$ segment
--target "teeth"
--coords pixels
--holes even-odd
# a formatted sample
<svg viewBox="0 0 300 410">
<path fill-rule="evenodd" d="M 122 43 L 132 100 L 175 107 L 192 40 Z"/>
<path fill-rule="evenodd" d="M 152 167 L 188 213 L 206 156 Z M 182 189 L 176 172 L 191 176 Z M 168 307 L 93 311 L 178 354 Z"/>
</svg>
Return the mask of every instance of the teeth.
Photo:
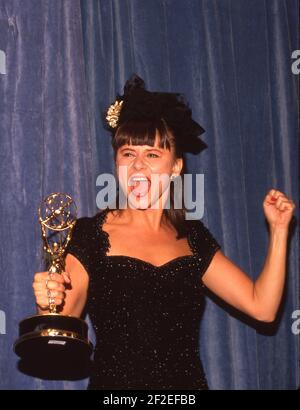
<svg viewBox="0 0 300 410">
<path fill-rule="evenodd" d="M 148 179 L 144 177 L 135 177 L 131 179 L 134 181 L 148 181 Z"/>
<path fill-rule="evenodd" d="M 134 185 L 135 187 L 137 184 L 137 182 L 148 182 L 149 184 L 149 180 L 146 177 L 142 176 L 135 176 L 130 178 L 130 183 Z"/>
</svg>

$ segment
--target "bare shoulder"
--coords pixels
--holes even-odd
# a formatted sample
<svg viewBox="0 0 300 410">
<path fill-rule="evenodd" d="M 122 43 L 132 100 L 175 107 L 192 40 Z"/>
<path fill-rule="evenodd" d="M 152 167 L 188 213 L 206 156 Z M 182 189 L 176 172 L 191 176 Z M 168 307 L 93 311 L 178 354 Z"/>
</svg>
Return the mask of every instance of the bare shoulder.
<svg viewBox="0 0 300 410">
<path fill-rule="evenodd" d="M 122 225 L 124 225 L 125 222 L 121 212 L 120 214 L 117 210 L 112 209 L 108 211 L 105 217 L 105 220 L 103 224 L 104 225 L 108 227 L 112 227 Z"/>
</svg>

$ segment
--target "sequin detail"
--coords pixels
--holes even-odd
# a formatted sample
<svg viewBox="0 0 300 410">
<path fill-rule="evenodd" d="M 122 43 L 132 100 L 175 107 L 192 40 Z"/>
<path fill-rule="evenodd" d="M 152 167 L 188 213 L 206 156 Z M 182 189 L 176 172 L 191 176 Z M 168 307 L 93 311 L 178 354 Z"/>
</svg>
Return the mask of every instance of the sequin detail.
<svg viewBox="0 0 300 410">
<path fill-rule="evenodd" d="M 109 236 L 102 228 L 109 210 L 107 209 L 90 218 L 79 218 L 75 226 L 72 238 L 66 251 L 72 254 L 83 264 L 89 275 L 89 286 L 87 302 L 87 308 L 96 336 L 97 343 L 95 348 L 93 370 L 88 389 L 208 389 L 207 383 L 199 353 L 199 327 L 204 304 L 203 287 L 201 279 L 213 256 L 220 246 L 201 221 L 190 221 L 187 239 L 193 254 L 176 258 L 160 266 L 156 266 L 137 258 L 125 256 L 107 256 L 110 247 Z"/>
</svg>

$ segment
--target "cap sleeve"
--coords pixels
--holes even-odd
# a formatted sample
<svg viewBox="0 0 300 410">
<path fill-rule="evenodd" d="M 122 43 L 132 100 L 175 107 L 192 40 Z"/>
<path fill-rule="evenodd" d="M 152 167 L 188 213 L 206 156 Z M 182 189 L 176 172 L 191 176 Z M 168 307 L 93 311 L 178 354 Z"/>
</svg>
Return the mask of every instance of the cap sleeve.
<svg viewBox="0 0 300 410">
<path fill-rule="evenodd" d="M 66 248 L 65 255 L 71 254 L 77 258 L 87 271 L 89 270 L 90 251 L 89 244 L 91 241 L 92 232 L 91 219 L 91 218 L 85 217 L 77 219 L 77 220 L 73 229 L 71 233 L 71 238 Z"/>
<path fill-rule="evenodd" d="M 202 277 L 206 271 L 212 259 L 215 254 L 221 247 L 217 240 L 215 239 L 213 235 L 205 225 L 202 221 L 193 221 L 189 238 L 190 245 L 194 254 L 199 258 L 200 268 L 200 276 Z"/>
</svg>

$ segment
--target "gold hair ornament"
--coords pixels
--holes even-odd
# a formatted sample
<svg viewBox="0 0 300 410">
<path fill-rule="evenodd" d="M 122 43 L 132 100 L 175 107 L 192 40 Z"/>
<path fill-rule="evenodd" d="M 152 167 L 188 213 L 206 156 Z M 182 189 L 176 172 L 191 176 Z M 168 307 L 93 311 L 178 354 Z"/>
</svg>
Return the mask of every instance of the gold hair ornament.
<svg viewBox="0 0 300 410">
<path fill-rule="evenodd" d="M 107 114 L 106 118 L 111 128 L 116 128 L 121 110 L 123 102 L 123 100 L 120 101 L 115 101 L 115 103 L 110 106 L 107 112 Z"/>
</svg>

